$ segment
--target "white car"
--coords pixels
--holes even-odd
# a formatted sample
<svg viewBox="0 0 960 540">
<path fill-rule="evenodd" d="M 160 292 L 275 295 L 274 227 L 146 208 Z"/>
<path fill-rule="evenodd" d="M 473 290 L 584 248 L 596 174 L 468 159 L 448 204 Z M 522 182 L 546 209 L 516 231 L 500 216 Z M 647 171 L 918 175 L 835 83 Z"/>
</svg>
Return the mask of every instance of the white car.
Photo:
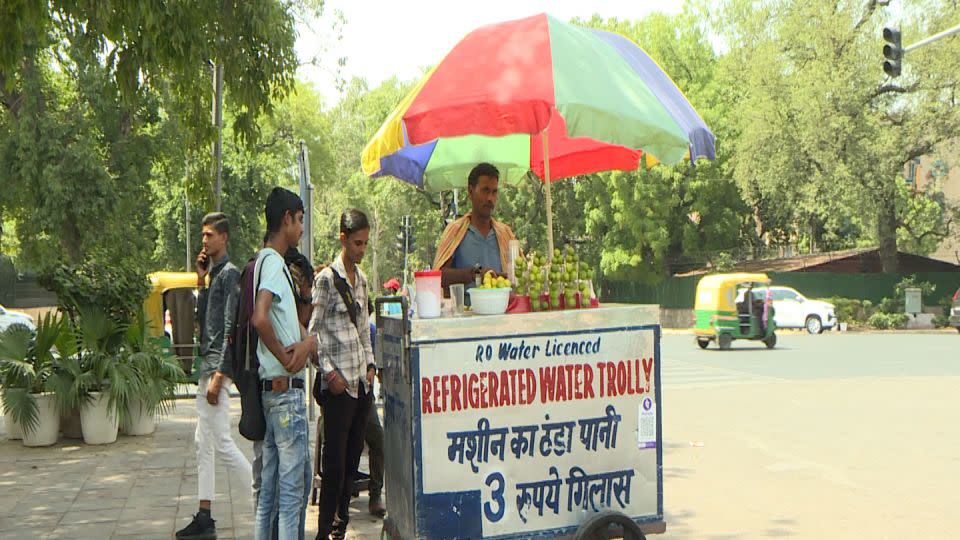
<svg viewBox="0 0 960 540">
<path fill-rule="evenodd" d="M 0 305 L 0 333 L 16 323 L 27 327 L 32 331 L 36 331 L 36 326 L 32 317 L 27 314 L 22 312 L 9 310 Z"/>
<path fill-rule="evenodd" d="M 820 334 L 826 329 L 830 329 L 836 326 L 835 305 L 826 302 L 808 299 L 793 288 L 775 286 L 770 288 L 772 304 L 774 309 L 774 320 L 778 328 L 805 328 L 809 334 Z M 766 295 L 767 289 L 758 287 L 753 289 L 755 295 Z"/>
</svg>

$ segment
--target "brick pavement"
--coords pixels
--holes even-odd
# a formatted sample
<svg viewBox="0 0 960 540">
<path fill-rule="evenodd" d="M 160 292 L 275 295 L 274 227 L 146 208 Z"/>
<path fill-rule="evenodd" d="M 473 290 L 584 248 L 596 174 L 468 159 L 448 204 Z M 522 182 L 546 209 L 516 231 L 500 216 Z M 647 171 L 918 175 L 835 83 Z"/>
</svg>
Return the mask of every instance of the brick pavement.
<svg viewBox="0 0 960 540">
<path fill-rule="evenodd" d="M 44 448 L 25 448 L 20 441 L 7 441 L 5 428 L 0 428 L 0 539 L 64 538 L 98 540 L 111 539 L 170 540 L 176 530 L 186 525 L 197 510 L 197 474 L 194 442 L 196 417 L 192 399 L 177 400 L 174 412 L 160 420 L 154 435 L 139 437 L 120 436 L 114 445 L 88 446 L 80 440 L 61 439 L 55 446 Z M 216 493 L 212 511 L 220 540 L 251 539 L 253 521 L 250 488 L 229 477 L 224 467 L 217 466 Z M 352 504 L 350 539 L 375 539 L 380 537 L 381 521 L 368 514 L 366 492 Z M 247 457 L 252 460 L 252 445 L 236 433 L 236 422 L 239 418 L 239 401 L 233 398 L 234 438 Z M 307 539 L 316 535 L 317 508 L 310 505 L 307 515 Z M 316 440 L 311 426 L 311 441 Z M 366 457 L 360 468 L 366 469 Z"/>
</svg>

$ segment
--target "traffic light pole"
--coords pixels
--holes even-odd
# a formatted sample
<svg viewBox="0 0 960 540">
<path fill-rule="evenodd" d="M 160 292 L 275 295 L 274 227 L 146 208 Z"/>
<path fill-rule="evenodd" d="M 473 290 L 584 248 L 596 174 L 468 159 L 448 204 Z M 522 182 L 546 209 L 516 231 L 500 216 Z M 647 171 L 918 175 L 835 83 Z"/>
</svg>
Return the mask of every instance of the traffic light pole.
<svg viewBox="0 0 960 540">
<path fill-rule="evenodd" d="M 406 288 L 408 280 L 407 276 L 408 272 L 409 237 L 409 227 L 408 216 L 404 216 L 403 219 L 404 236 L 403 257 L 403 287 Z"/>
<path fill-rule="evenodd" d="M 402 251 L 403 263 L 402 286 L 405 290 L 408 283 L 408 258 L 411 251 L 412 239 L 412 235 L 411 216 L 403 216 L 401 223 L 401 232 L 402 244 L 398 246 Z"/>
<path fill-rule="evenodd" d="M 954 27 L 939 33 L 908 46 L 903 49 L 904 53 L 914 50 L 926 45 L 933 43 L 956 33 L 960 32 L 960 24 Z"/>
</svg>

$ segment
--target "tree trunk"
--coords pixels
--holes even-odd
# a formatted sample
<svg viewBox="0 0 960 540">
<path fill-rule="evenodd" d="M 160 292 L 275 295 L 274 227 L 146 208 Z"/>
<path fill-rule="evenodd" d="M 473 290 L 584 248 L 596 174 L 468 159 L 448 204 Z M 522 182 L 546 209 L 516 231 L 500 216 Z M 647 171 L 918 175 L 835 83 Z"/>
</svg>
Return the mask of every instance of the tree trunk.
<svg viewBox="0 0 960 540">
<path fill-rule="evenodd" d="M 75 264 L 81 261 L 81 244 L 80 233 L 73 216 L 69 215 L 64 216 L 61 228 L 62 233 L 60 240 L 61 246 L 69 258 L 69 262 Z"/>
<path fill-rule="evenodd" d="M 877 221 L 880 259 L 883 272 L 893 273 L 898 271 L 897 221 L 896 206 L 896 193 L 888 193 L 888 196 L 883 197 L 878 201 L 877 210 Z M 889 189 L 884 192 L 894 191 Z"/>
</svg>

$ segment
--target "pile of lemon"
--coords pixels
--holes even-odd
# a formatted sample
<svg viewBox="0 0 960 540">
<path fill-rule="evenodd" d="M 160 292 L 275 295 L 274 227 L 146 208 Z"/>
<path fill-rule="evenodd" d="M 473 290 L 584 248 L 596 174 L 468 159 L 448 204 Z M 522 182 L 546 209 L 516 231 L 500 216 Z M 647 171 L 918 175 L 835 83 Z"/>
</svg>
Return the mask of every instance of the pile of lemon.
<svg viewBox="0 0 960 540">
<path fill-rule="evenodd" d="M 510 282 L 506 278 L 499 276 L 495 276 L 493 272 L 489 272 L 484 275 L 480 289 L 494 289 L 511 288 Z"/>
</svg>

